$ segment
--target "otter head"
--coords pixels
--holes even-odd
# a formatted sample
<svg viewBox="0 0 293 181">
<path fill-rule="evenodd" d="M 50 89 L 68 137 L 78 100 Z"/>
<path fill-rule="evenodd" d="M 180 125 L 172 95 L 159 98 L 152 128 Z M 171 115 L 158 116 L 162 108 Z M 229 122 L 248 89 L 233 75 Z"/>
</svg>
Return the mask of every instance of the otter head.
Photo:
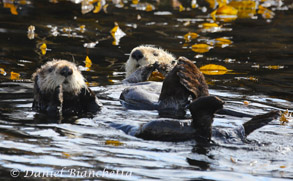
<svg viewBox="0 0 293 181">
<path fill-rule="evenodd" d="M 126 63 L 125 67 L 126 73 L 126 78 L 138 68 L 141 66 L 152 64 L 156 63 L 154 62 L 162 63 L 173 66 L 176 64 L 175 57 L 171 54 L 159 48 L 153 47 L 155 46 L 145 45 L 141 45 L 141 46 L 134 48 L 131 52 L 129 58 Z"/>
<path fill-rule="evenodd" d="M 192 127 L 196 129 L 197 136 L 198 140 L 203 141 L 210 141 L 212 133 L 212 126 L 214 115 L 217 110 L 222 109 L 225 102 L 223 101 L 219 98 L 215 96 L 204 96 L 206 97 L 201 97 L 192 102 L 189 106 L 189 109 L 192 115 Z"/>
<path fill-rule="evenodd" d="M 33 74 L 33 79 L 40 90 L 40 91 L 45 92 L 50 92 L 55 91 L 56 87 L 62 86 L 62 91 L 70 93 L 76 95 L 80 93 L 80 90 L 86 86 L 84 79 L 84 78 L 79 70 L 75 64 L 65 60 L 55 60 L 48 62 L 45 64 L 40 68 Z"/>
</svg>

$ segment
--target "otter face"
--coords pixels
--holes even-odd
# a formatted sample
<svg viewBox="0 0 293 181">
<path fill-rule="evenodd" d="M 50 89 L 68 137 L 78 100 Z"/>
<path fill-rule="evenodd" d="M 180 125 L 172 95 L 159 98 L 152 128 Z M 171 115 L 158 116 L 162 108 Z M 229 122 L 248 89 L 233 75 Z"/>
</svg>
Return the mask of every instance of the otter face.
<svg viewBox="0 0 293 181">
<path fill-rule="evenodd" d="M 36 82 L 40 90 L 46 92 L 54 91 L 58 86 L 62 86 L 63 91 L 65 92 L 72 93 L 76 95 L 79 93 L 82 88 L 86 87 L 85 83 L 84 78 L 81 73 L 78 69 L 75 64 L 65 60 L 55 60 L 48 62 L 36 71 L 33 76 L 33 80 L 34 80 L 38 81 Z"/>
<path fill-rule="evenodd" d="M 137 69 L 138 67 L 155 63 L 155 62 L 167 64 L 171 65 L 175 65 L 177 63 L 173 60 L 175 60 L 175 57 L 171 54 L 159 48 L 154 47 L 149 45 L 147 46 L 143 45 L 133 49 L 130 54 L 129 59 L 127 60 L 125 68 L 126 72 L 126 77 L 127 77 Z"/>
</svg>

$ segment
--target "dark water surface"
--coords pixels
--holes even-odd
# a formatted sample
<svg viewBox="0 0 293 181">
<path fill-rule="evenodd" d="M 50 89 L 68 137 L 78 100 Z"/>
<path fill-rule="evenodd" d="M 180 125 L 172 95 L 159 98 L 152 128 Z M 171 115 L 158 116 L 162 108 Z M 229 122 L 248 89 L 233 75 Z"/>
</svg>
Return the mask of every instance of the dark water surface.
<svg viewBox="0 0 293 181">
<path fill-rule="evenodd" d="M 159 46 L 178 56 L 185 56 L 194 61 L 198 67 L 209 64 L 222 65 L 230 71 L 214 73 L 207 72 L 206 77 L 210 87 L 210 93 L 218 96 L 225 100 L 228 108 L 256 115 L 273 109 L 293 111 L 293 2 L 289 0 L 240 1 L 238 5 L 238 18 L 233 20 L 216 18 L 214 22 L 219 26 L 208 29 L 203 28 L 200 24 L 214 21 L 210 15 L 217 8 L 214 4 L 216 0 L 197 0 L 196 8 L 191 8 L 191 1 L 140 1 L 138 5 L 133 1 L 106 1 L 103 9 L 97 13 L 81 13 L 82 6 L 79 0 L 0 0 L 0 7 L 0 167 L 1 178 L 9 179 L 13 176 L 35 178 L 43 177 L 112 179 L 117 180 L 158 179 L 185 180 L 196 179 L 219 180 L 246 180 L 293 179 L 293 126 L 292 121 L 281 126 L 279 119 L 250 135 L 251 143 L 226 143 L 221 140 L 214 140 L 216 145 L 206 148 L 200 147 L 193 141 L 174 143 L 142 140 L 127 135 L 108 126 L 107 121 L 136 125 L 160 118 L 156 111 L 135 111 L 122 108 L 118 99 L 123 88 L 120 84 L 125 74 L 123 66 L 133 48 L 141 44 L 151 44 Z M 83 71 L 85 77 L 104 105 L 102 111 L 92 118 L 70 118 L 60 121 L 52 120 L 31 110 L 32 102 L 32 84 L 30 80 L 32 73 L 45 62 L 55 58 L 73 60 L 84 70 L 86 70 L 84 62 L 87 56 L 92 60 L 90 71 Z M 216 116 L 214 125 L 224 127 L 236 127 L 248 119 L 225 116 Z M 192 51 L 191 46 L 198 43 L 212 47 L 208 52 L 202 53 L 198 50 Z M 110 32 L 115 25 L 116 21 L 120 28 L 124 32 L 113 37 Z M 192 32 L 199 35 L 196 39 L 185 40 L 183 35 Z M 47 50 L 45 56 L 40 49 L 41 44 L 46 44 Z M 28 33 L 28 28 L 32 24 L 35 28 L 34 32 Z M 20 74 L 19 78 L 13 77 L 11 71 Z M 245 106 L 244 101 L 250 102 Z"/>
</svg>

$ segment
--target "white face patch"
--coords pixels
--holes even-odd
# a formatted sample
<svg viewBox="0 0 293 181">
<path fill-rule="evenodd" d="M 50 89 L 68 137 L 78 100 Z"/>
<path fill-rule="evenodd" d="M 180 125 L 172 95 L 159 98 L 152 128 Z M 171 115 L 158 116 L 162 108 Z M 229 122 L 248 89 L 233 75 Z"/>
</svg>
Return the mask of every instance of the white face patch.
<svg viewBox="0 0 293 181">
<path fill-rule="evenodd" d="M 175 57 L 171 54 L 169 52 L 165 51 L 162 49 L 151 46 L 146 46 L 142 45 L 133 49 L 130 54 L 129 58 L 126 63 L 125 67 L 126 73 L 126 77 L 127 77 L 137 69 L 138 67 L 155 63 L 156 62 L 168 64 L 174 64 L 171 62 L 175 60 Z"/>
<path fill-rule="evenodd" d="M 37 84 L 41 90 L 47 92 L 54 91 L 58 86 L 62 85 L 63 91 L 75 94 L 78 94 L 82 88 L 86 87 L 85 83 L 84 78 L 81 73 L 77 68 L 75 64 L 67 61 L 65 60 L 55 60 L 48 62 L 39 69 L 37 70 L 36 74 L 38 78 Z M 65 72 L 64 74 L 64 70 L 66 70 Z"/>
</svg>

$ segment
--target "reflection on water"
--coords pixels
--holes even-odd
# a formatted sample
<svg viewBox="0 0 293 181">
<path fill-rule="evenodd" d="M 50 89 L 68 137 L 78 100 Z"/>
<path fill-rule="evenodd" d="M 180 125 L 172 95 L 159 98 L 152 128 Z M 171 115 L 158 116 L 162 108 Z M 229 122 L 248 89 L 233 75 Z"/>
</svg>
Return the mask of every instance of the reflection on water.
<svg viewBox="0 0 293 181">
<path fill-rule="evenodd" d="M 166 49 L 177 56 L 185 56 L 194 61 L 205 75 L 211 89 L 211 94 L 218 95 L 226 101 L 226 107 L 251 114 L 258 114 L 273 109 L 292 111 L 293 84 L 291 80 L 293 75 L 292 53 L 293 3 L 288 0 L 247 0 L 237 1 L 215 0 L 180 1 L 159 0 L 155 1 L 85 0 L 1 0 L 0 5 L 0 36 L 1 40 L 0 63 L 0 153 L 0 173 L 3 178 L 11 178 L 10 171 L 14 167 L 21 171 L 20 176 L 31 175 L 35 177 L 44 172 L 56 173 L 58 177 L 101 178 L 131 180 L 142 178 L 152 179 L 159 178 L 228 180 L 270 177 L 285 178 L 293 178 L 293 159 L 292 121 L 282 126 L 278 120 L 249 136 L 251 143 L 245 144 L 229 144 L 215 139 L 215 145 L 207 148 L 198 146 L 192 141 L 176 143 L 145 141 L 129 136 L 108 126 L 108 122 L 136 125 L 160 118 L 155 111 L 133 111 L 122 108 L 118 99 L 123 88 L 119 85 L 125 74 L 123 66 L 131 49 L 141 44 L 153 44 Z M 31 110 L 32 98 L 32 85 L 30 81 L 31 75 L 40 65 L 54 58 L 59 58 L 75 61 L 79 66 L 93 90 L 97 92 L 105 108 L 92 118 L 86 117 L 79 118 L 73 117 L 62 120 L 52 120 Z M 248 119 L 216 116 L 214 125 L 224 127 L 235 127 Z"/>
</svg>

